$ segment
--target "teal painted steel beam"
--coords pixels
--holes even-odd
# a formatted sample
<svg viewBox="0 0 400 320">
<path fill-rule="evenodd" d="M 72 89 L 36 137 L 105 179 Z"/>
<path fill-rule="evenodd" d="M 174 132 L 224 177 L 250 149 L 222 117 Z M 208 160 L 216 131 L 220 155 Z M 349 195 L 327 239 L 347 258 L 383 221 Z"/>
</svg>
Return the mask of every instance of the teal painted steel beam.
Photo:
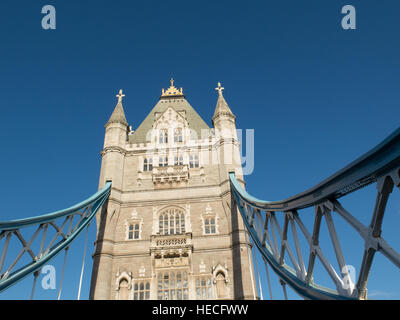
<svg viewBox="0 0 400 320">
<path fill-rule="evenodd" d="M 266 260 L 276 274 L 294 290 L 300 295 L 305 298 L 315 300 L 354 300 L 354 298 L 340 295 L 333 290 L 314 284 L 307 284 L 296 276 L 294 271 L 287 266 L 283 266 L 274 258 L 272 253 L 264 246 L 259 238 L 255 229 L 249 222 L 246 217 L 243 206 L 240 205 L 240 199 L 235 189 L 233 187 L 233 194 L 238 205 L 239 211 L 243 219 L 245 225 L 259 251 Z M 233 172 L 230 180 L 235 179 Z"/>
<path fill-rule="evenodd" d="M 88 206 L 99 198 L 103 196 L 107 193 L 109 194 L 111 189 L 111 182 L 107 182 L 105 186 L 91 197 L 69 208 L 57 211 L 52 213 L 46 214 L 39 216 L 15 220 L 5 221 L 0 221 L 0 231 L 7 230 L 13 230 L 28 226 L 35 225 L 43 223 L 47 223 L 59 218 L 67 216 Z"/>
<path fill-rule="evenodd" d="M 374 148 L 322 182 L 310 189 L 281 201 L 267 201 L 258 199 L 248 194 L 245 190 L 241 188 L 239 183 L 234 180 L 232 182 L 234 186 L 238 191 L 238 195 L 254 207 L 265 210 L 274 211 L 286 211 L 305 208 L 315 205 L 322 202 L 328 198 L 339 198 L 372 183 L 376 182 L 379 177 L 383 176 L 395 168 L 400 167 L 400 127 L 388 137 Z"/>
<path fill-rule="evenodd" d="M 248 220 L 246 209 L 248 207 L 266 212 L 297 212 L 298 210 L 314 206 L 320 206 L 351 193 L 371 183 L 377 182 L 381 178 L 388 176 L 400 186 L 400 132 L 400 127 L 387 138 L 371 150 L 314 187 L 294 196 L 281 201 L 266 201 L 255 198 L 244 190 L 232 171 L 229 174 L 232 193 L 244 222 L 258 250 L 280 279 L 284 281 L 303 297 L 310 299 L 357 299 L 356 292 L 349 294 L 339 285 L 340 292 L 326 288 L 299 278 L 294 270 L 282 262 L 282 257 L 276 258 L 273 253 L 259 236 L 252 222 Z"/>
<path fill-rule="evenodd" d="M 77 214 L 80 210 L 91 207 L 89 213 L 75 226 L 74 230 L 63 239 L 54 245 L 46 252 L 44 252 L 42 256 L 38 257 L 29 264 L 25 265 L 17 270 L 0 279 L 0 292 L 5 290 L 34 272 L 40 269 L 70 245 L 71 243 L 83 230 L 90 223 L 109 196 L 111 191 L 111 182 L 107 182 L 105 186 L 95 194 L 84 201 L 69 208 L 52 213 L 30 218 L 16 220 L 3 222 L 0 222 L 0 232 L 10 232 L 18 230 L 25 227 L 50 223 L 57 219 Z"/>
</svg>

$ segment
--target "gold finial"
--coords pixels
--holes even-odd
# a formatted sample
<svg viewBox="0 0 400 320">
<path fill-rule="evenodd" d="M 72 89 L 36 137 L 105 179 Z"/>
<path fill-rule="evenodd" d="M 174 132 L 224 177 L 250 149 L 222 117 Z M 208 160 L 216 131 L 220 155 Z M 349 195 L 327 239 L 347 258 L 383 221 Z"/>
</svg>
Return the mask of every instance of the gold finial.
<svg viewBox="0 0 400 320">
<path fill-rule="evenodd" d="M 219 95 L 222 95 L 222 91 L 224 90 L 224 87 L 222 87 L 220 82 L 218 82 L 218 84 L 217 88 L 214 89 L 217 91 L 218 91 Z"/>
<path fill-rule="evenodd" d="M 172 77 L 170 80 L 171 86 L 166 90 L 162 89 L 162 97 L 169 96 L 183 96 L 183 89 L 181 88 L 179 89 L 174 86 L 174 80 Z"/>
<path fill-rule="evenodd" d="M 118 103 L 121 103 L 123 98 L 124 96 L 125 98 L 125 94 L 123 94 L 123 90 L 121 89 L 120 89 L 118 94 L 116 96 L 118 99 Z"/>
</svg>

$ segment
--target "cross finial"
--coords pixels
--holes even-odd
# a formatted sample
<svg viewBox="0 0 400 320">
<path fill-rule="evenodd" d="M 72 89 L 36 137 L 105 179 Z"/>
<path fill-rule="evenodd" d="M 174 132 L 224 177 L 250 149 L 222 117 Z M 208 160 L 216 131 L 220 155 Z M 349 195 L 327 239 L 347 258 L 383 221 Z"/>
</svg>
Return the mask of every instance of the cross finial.
<svg viewBox="0 0 400 320">
<path fill-rule="evenodd" d="M 173 86 L 174 80 L 172 77 L 170 80 L 171 84 L 171 88 Z"/>
<path fill-rule="evenodd" d="M 121 89 L 120 89 L 118 94 L 116 96 L 118 99 L 118 103 L 122 102 L 123 97 L 125 97 L 125 94 L 123 94 L 123 90 Z"/>
<path fill-rule="evenodd" d="M 220 96 L 221 94 L 222 96 L 222 92 L 224 89 L 224 87 L 222 87 L 220 82 L 218 82 L 218 84 L 217 88 L 214 89 L 217 90 Z"/>
</svg>

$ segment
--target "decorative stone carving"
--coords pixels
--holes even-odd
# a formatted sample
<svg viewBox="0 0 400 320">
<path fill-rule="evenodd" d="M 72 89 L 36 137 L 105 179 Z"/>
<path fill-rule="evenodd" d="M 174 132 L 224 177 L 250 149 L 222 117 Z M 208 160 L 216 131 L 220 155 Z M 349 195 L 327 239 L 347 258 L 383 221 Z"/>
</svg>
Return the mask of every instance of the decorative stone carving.
<svg viewBox="0 0 400 320">
<path fill-rule="evenodd" d="M 191 233 L 192 231 L 191 225 L 190 212 L 190 204 L 186 204 L 186 213 L 185 217 L 186 231 L 187 232 Z"/>
<path fill-rule="evenodd" d="M 206 272 L 205 268 L 206 270 L 206 265 L 205 265 L 203 260 L 201 260 L 201 262 L 199 266 L 199 271 L 200 273 L 204 273 Z"/>
<path fill-rule="evenodd" d="M 127 300 L 129 297 L 129 292 L 132 288 L 132 274 L 133 273 L 124 271 L 120 272 L 120 270 L 119 270 L 116 275 L 116 284 L 115 289 L 116 287 L 116 292 L 115 299 L 120 300 Z"/>
<path fill-rule="evenodd" d="M 200 168 L 200 172 L 199 172 L 201 179 L 201 180 L 204 184 L 205 180 L 205 175 L 204 168 L 202 165 Z"/>
<path fill-rule="evenodd" d="M 184 265 L 189 265 L 189 258 L 192 252 L 193 245 L 192 244 L 191 234 L 187 233 L 188 234 L 174 235 L 160 235 L 152 236 L 150 250 L 151 253 L 154 258 L 156 267 L 162 267 Z"/>
<path fill-rule="evenodd" d="M 187 257 L 179 257 L 175 258 L 169 258 L 155 259 L 155 266 L 156 268 L 173 267 L 185 266 L 189 266 L 189 258 Z"/>
<path fill-rule="evenodd" d="M 187 239 L 185 238 L 167 238 L 169 239 L 164 239 L 156 240 L 156 246 L 175 246 L 186 245 L 187 241 Z"/>
<path fill-rule="evenodd" d="M 137 182 L 137 186 L 139 187 L 141 186 L 143 177 L 142 176 L 142 172 L 138 172 Z"/>
<path fill-rule="evenodd" d="M 146 270 L 143 264 L 139 270 L 139 277 L 144 277 L 145 276 L 145 272 Z"/>
<path fill-rule="evenodd" d="M 158 221 L 158 215 L 157 217 L 158 208 L 157 206 L 153 206 L 153 218 L 152 231 L 152 235 L 156 235 L 158 232 L 158 226 L 159 228 Z"/>
<path fill-rule="evenodd" d="M 153 168 L 152 176 L 154 185 L 155 184 L 161 184 L 172 183 L 187 182 L 189 178 L 189 173 L 188 166 L 186 165 L 179 165 L 177 166 L 157 167 Z"/>
<path fill-rule="evenodd" d="M 170 81 L 171 82 L 171 86 L 166 90 L 162 89 L 162 95 L 163 97 L 168 96 L 183 96 L 183 90 L 182 88 L 178 89 L 173 85 L 174 81 L 174 80 L 172 77 Z"/>
<path fill-rule="evenodd" d="M 131 219 L 138 219 L 138 214 L 136 209 L 135 207 L 132 211 L 131 215 Z"/>
<path fill-rule="evenodd" d="M 229 279 L 228 270 L 226 263 L 223 267 L 220 263 L 216 266 L 213 266 L 212 278 L 213 282 L 216 287 L 217 298 L 220 299 L 225 299 L 230 297 L 230 292 L 229 285 L 228 285 L 230 281 Z"/>
<path fill-rule="evenodd" d="M 207 203 L 206 209 L 206 213 L 207 215 L 211 215 L 212 213 L 212 208 L 211 208 L 209 203 Z"/>
</svg>

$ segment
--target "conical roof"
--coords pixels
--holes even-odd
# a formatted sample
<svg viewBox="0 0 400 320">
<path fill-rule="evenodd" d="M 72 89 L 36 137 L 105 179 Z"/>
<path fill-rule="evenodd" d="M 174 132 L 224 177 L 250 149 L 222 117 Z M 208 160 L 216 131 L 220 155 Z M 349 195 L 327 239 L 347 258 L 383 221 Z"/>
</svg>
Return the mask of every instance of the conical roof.
<svg viewBox="0 0 400 320">
<path fill-rule="evenodd" d="M 113 112 L 106 125 L 106 126 L 111 123 L 120 123 L 126 125 L 128 125 L 128 123 L 127 123 L 124 111 L 122 104 L 122 99 L 125 95 L 122 94 L 122 90 L 120 90 L 118 96 L 117 94 L 118 100 L 117 104 Z"/>
<path fill-rule="evenodd" d="M 223 114 L 231 115 L 231 116 L 235 117 L 228 105 L 222 93 L 222 92 L 224 89 L 221 85 L 220 81 L 219 83 L 218 81 L 218 86 L 216 89 L 218 92 L 218 98 L 215 110 L 213 117 L 213 119 L 217 117 L 218 115 Z"/>
</svg>

